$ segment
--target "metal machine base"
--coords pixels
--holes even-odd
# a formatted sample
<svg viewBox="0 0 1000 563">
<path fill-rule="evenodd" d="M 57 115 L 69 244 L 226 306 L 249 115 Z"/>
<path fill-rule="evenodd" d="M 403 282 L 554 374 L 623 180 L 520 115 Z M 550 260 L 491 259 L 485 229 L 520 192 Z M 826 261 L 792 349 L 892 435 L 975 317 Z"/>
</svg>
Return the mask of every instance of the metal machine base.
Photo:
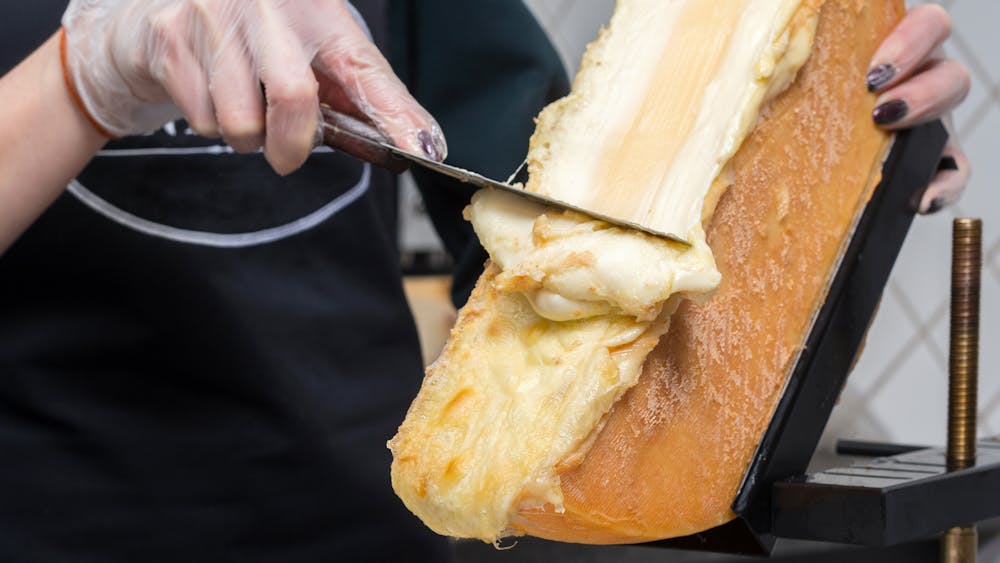
<svg viewBox="0 0 1000 563">
<path fill-rule="evenodd" d="M 1000 516 L 1000 439 L 978 441 L 977 461 L 973 467 L 947 473 L 945 448 L 932 448 L 866 461 L 844 468 L 839 468 L 775 483 L 772 496 L 772 533 L 778 537 L 824 541 L 870 546 L 886 546 L 929 538 L 948 528 Z"/>
</svg>

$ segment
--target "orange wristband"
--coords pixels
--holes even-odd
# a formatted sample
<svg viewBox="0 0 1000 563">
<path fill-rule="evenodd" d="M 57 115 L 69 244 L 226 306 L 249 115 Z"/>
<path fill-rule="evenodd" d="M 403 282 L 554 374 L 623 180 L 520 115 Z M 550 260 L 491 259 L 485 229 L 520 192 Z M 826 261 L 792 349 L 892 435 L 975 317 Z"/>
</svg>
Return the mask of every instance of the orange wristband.
<svg viewBox="0 0 1000 563">
<path fill-rule="evenodd" d="M 116 140 L 117 138 L 106 130 L 89 112 L 74 85 L 69 69 L 67 58 L 67 37 L 65 28 L 61 28 L 60 33 L 60 58 L 65 85 L 73 102 L 87 120 L 99 134 L 111 140 Z"/>
</svg>

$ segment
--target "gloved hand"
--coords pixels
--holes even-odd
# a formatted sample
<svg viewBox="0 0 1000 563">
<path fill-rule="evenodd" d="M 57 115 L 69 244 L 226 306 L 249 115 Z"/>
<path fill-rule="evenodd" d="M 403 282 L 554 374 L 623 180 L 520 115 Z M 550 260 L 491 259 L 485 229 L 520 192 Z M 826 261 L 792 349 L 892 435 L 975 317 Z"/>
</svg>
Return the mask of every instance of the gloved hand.
<svg viewBox="0 0 1000 563">
<path fill-rule="evenodd" d="M 874 56 L 868 78 L 868 89 L 879 94 L 873 117 L 877 124 L 888 129 L 901 129 L 940 118 L 950 127 L 950 113 L 968 94 L 970 87 L 969 71 L 960 62 L 945 57 L 940 47 L 951 34 L 951 21 L 946 11 L 935 3 L 914 7 L 885 40 Z M 952 134 L 937 173 L 926 190 L 919 205 L 920 213 L 934 213 L 959 199 L 970 176 L 970 162 Z"/>
<path fill-rule="evenodd" d="M 345 0 L 72 0 L 63 18 L 66 72 L 86 111 L 110 137 L 149 132 L 183 115 L 195 132 L 208 137 L 221 137 L 238 152 L 253 152 L 262 146 L 269 162 L 279 174 L 288 174 L 302 164 L 316 143 L 321 101 L 344 113 L 369 121 L 401 148 L 442 161 L 447 153 L 446 143 L 438 124 L 411 96 L 357 22 Z"/>
</svg>

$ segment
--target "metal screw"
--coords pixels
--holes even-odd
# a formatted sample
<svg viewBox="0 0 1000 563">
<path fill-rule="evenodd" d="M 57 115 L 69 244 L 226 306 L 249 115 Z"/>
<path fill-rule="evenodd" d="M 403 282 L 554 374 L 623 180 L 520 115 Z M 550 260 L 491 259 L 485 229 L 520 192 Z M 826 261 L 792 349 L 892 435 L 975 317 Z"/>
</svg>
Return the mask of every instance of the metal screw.
<svg viewBox="0 0 1000 563">
<path fill-rule="evenodd" d="M 974 466 L 976 461 L 976 426 L 978 379 L 978 355 L 981 269 L 982 259 L 982 222 L 978 219 L 955 219 L 953 226 L 953 239 L 949 371 L 949 400 L 947 466 L 950 472 Z M 949 563 L 971 563 L 976 561 L 977 535 L 975 524 L 949 529 L 944 535 L 942 541 L 942 561 Z"/>
</svg>

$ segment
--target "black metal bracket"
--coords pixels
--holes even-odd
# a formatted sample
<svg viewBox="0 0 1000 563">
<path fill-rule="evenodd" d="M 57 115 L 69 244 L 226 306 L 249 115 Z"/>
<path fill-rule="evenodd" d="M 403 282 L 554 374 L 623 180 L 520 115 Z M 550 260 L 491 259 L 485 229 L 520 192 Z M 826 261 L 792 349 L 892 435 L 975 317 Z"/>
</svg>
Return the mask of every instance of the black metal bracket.
<svg viewBox="0 0 1000 563">
<path fill-rule="evenodd" d="M 1000 516 L 1000 440 L 979 441 L 976 466 L 947 473 L 944 448 L 931 448 L 863 462 L 848 467 L 829 470 L 776 483 L 773 488 L 772 505 L 773 535 L 784 538 L 814 540 L 877 547 L 894 545 L 924 539 L 950 528 Z"/>
</svg>

